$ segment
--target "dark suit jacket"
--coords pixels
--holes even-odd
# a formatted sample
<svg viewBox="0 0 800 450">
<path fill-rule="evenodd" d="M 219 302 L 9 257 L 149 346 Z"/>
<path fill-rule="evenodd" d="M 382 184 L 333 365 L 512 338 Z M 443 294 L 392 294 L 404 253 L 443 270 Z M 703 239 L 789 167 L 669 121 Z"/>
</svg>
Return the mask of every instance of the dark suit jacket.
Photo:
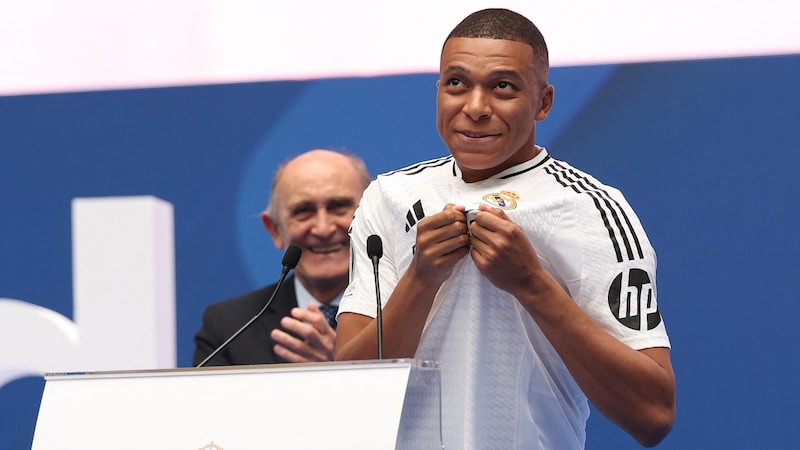
<svg viewBox="0 0 800 450">
<path fill-rule="evenodd" d="M 293 275 L 287 277 L 270 306 L 262 315 L 224 349 L 208 362 L 205 366 L 268 364 L 286 362 L 273 352 L 274 341 L 270 338 L 270 331 L 280 327 L 279 322 L 282 317 L 289 315 L 292 308 L 297 306 Z M 246 294 L 209 305 L 203 313 L 203 325 L 194 337 L 196 346 L 192 364 L 196 366 L 242 327 L 263 308 L 275 288 L 274 284 Z"/>
</svg>

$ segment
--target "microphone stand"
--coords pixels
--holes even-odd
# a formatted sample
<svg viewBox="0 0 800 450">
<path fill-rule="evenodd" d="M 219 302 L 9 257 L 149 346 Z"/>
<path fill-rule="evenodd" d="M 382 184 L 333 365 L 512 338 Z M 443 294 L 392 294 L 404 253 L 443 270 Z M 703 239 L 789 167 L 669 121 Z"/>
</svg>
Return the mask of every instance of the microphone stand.
<svg viewBox="0 0 800 450">
<path fill-rule="evenodd" d="M 378 359 L 383 359 L 383 341 L 382 318 L 382 309 L 381 305 L 380 294 L 378 270 L 378 257 L 373 256 L 373 261 L 375 282 L 377 303 L 376 319 L 377 321 L 377 335 L 378 355 Z"/>
<path fill-rule="evenodd" d="M 378 355 L 378 359 L 383 359 L 383 341 L 381 297 L 379 283 L 378 263 L 383 254 L 382 241 L 379 235 L 370 235 L 367 240 L 367 252 L 372 261 L 373 265 L 375 283 L 377 306 L 376 318 L 377 322 L 377 333 Z"/>
<path fill-rule="evenodd" d="M 282 285 L 289 271 L 293 269 L 299 261 L 302 250 L 298 247 L 294 245 L 290 245 L 285 254 L 282 261 L 283 268 L 277 284 L 270 297 L 261 310 L 239 329 L 222 344 L 219 346 L 201 362 L 195 367 L 199 368 L 202 367 L 210 360 L 226 347 L 262 315 L 268 309 Z"/>
</svg>

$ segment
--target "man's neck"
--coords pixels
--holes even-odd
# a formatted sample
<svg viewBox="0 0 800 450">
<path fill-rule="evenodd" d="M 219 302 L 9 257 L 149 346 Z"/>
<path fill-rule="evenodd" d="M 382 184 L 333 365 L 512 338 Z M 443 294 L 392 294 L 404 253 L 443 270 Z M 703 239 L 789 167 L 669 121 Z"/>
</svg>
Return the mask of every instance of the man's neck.
<svg viewBox="0 0 800 450">
<path fill-rule="evenodd" d="M 311 284 L 299 277 L 295 276 L 296 284 L 296 289 L 302 289 L 318 302 L 324 304 L 329 304 L 341 298 L 343 292 L 347 286 L 347 279 L 342 282 L 322 283 Z"/>
</svg>

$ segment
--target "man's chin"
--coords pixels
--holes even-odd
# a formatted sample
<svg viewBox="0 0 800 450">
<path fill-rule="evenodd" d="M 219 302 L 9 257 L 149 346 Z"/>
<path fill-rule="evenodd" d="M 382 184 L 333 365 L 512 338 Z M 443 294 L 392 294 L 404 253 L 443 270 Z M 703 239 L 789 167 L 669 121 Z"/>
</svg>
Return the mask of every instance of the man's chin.
<svg viewBox="0 0 800 450">
<path fill-rule="evenodd" d="M 348 277 L 349 263 L 349 257 L 340 255 L 337 256 L 333 254 L 321 255 L 314 254 L 312 258 L 309 258 L 304 261 L 305 255 L 301 258 L 301 262 L 297 267 L 295 271 L 305 276 L 304 277 L 322 282 L 339 280 Z"/>
</svg>

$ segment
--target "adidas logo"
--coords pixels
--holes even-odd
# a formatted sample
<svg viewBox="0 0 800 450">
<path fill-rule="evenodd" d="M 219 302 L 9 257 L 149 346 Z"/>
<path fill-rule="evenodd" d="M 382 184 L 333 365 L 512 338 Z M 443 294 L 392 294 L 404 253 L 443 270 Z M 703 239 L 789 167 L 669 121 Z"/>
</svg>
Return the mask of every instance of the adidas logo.
<svg viewBox="0 0 800 450">
<path fill-rule="evenodd" d="M 417 200 L 410 209 L 406 212 L 406 222 L 405 231 L 407 232 L 411 230 L 419 221 L 425 217 L 424 211 L 422 207 L 421 200 Z"/>
</svg>

